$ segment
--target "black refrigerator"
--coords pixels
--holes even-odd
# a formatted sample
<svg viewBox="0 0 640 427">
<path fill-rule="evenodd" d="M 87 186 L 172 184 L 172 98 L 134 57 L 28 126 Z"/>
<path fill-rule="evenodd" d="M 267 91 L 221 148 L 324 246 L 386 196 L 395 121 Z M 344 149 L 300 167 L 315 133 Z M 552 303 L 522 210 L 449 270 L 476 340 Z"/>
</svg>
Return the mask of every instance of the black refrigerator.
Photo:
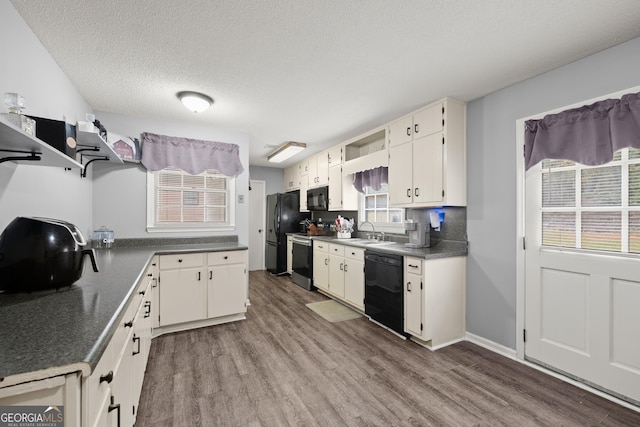
<svg viewBox="0 0 640 427">
<path fill-rule="evenodd" d="M 299 224 L 303 219 L 308 218 L 308 214 L 299 212 L 299 191 L 293 192 L 272 194 L 267 196 L 267 214 L 266 229 L 267 227 L 265 258 L 266 268 L 270 273 L 279 274 L 287 271 L 287 238 L 286 233 L 299 232 Z"/>
</svg>

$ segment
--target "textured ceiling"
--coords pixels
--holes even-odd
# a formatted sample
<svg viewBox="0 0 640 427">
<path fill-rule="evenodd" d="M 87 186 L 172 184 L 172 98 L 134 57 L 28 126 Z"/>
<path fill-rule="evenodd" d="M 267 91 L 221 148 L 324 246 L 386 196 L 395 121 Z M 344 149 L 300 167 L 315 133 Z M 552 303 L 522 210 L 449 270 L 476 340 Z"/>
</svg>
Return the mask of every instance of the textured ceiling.
<svg viewBox="0 0 640 427">
<path fill-rule="evenodd" d="M 290 140 L 306 142 L 310 148 L 283 165 L 287 165 L 389 121 L 440 97 L 449 96 L 468 101 L 576 60 L 640 35 L 640 0 L 349 0 L 134 0 L 11 0 L 11 2 L 94 110 L 148 117 L 188 121 L 251 134 L 250 164 L 267 166 L 268 146 L 279 145 Z M 212 109 L 196 115 L 183 108 L 174 94 L 185 89 L 203 92 L 216 99 Z"/>
</svg>

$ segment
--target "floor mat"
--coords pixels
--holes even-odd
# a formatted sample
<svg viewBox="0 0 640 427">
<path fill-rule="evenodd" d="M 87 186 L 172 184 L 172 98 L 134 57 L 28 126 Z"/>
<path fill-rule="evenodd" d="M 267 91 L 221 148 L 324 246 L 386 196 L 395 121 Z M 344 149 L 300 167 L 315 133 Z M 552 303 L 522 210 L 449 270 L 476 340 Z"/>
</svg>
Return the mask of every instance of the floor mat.
<svg viewBox="0 0 640 427">
<path fill-rule="evenodd" d="M 362 316 L 361 314 L 349 308 L 344 305 L 332 300 L 318 302 L 305 304 L 305 305 L 328 321 L 333 323 L 357 318 Z"/>
</svg>

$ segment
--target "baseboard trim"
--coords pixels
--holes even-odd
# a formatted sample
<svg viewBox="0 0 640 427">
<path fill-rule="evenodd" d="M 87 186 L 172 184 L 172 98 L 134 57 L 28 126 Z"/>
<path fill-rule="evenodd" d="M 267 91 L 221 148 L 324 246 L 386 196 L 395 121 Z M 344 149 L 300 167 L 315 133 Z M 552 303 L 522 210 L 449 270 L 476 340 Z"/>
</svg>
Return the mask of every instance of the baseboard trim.
<svg viewBox="0 0 640 427">
<path fill-rule="evenodd" d="M 515 350 L 485 338 L 476 335 L 468 332 L 466 332 L 465 336 L 466 340 L 477 345 L 492 351 L 513 360 L 518 360 L 516 356 L 516 352 Z"/>
<path fill-rule="evenodd" d="M 634 405 L 628 402 L 615 397 L 583 383 L 531 362 L 517 358 L 515 350 L 474 334 L 466 332 L 465 336 L 466 340 L 472 343 L 501 355 L 532 368 L 591 393 L 636 412 L 640 412 L 640 407 Z"/>
<path fill-rule="evenodd" d="M 180 332 L 193 329 L 211 326 L 238 321 L 247 319 L 244 312 L 236 314 L 209 319 L 207 319 L 190 322 L 153 328 L 152 333 L 152 339 L 168 333 Z"/>
</svg>

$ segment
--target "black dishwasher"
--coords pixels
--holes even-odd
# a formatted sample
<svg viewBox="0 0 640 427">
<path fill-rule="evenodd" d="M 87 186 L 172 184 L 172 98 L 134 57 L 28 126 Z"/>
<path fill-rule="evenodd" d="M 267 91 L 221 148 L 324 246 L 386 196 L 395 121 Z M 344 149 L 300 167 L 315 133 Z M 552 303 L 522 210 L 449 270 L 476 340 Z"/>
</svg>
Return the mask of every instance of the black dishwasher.
<svg viewBox="0 0 640 427">
<path fill-rule="evenodd" d="M 406 337 L 404 330 L 404 309 L 403 286 L 403 256 L 391 254 L 368 249 L 365 252 L 365 314 L 375 321 Z"/>
</svg>

